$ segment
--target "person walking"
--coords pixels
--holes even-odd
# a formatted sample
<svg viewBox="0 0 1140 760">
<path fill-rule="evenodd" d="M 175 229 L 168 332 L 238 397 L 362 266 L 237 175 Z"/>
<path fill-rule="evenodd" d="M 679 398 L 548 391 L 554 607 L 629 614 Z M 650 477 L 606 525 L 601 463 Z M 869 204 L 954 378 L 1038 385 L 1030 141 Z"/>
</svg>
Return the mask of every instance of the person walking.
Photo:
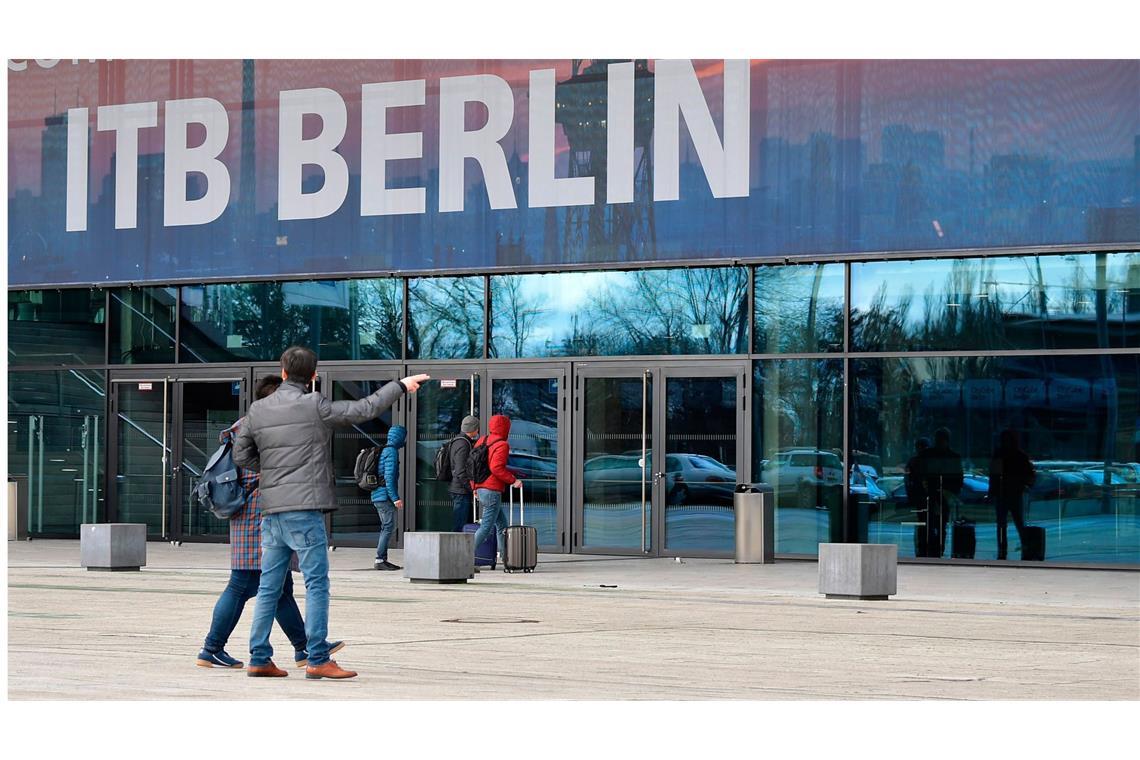
<svg viewBox="0 0 1140 760">
<path fill-rule="evenodd" d="M 453 514 L 453 532 L 462 532 L 464 526 L 468 521 L 468 515 L 472 515 L 473 497 L 469 460 L 472 449 L 479 430 L 479 420 L 476 416 L 466 415 L 461 422 L 460 434 L 447 443 L 452 475 L 448 490 L 452 498 Z"/>
<path fill-rule="evenodd" d="M 250 662 L 247 674 L 254 677 L 279 677 L 289 675 L 273 663 L 269 635 L 275 608 L 281 595 L 290 555 L 296 551 L 306 588 L 306 634 L 309 659 L 305 678 L 352 678 L 357 673 L 340 668 L 331 657 L 327 635 L 329 598 L 328 545 L 324 514 L 335 510 L 337 504 L 330 446 L 333 427 L 354 425 L 379 416 L 405 393 L 414 393 L 430 376 L 418 375 L 387 384 L 365 399 L 332 402 L 305 387 L 316 379 L 317 355 L 306 347 L 292 346 L 281 354 L 282 384 L 275 393 L 252 404 L 234 446 L 233 459 L 238 466 L 260 471 L 262 555 L 261 573 L 250 637 Z"/>
<path fill-rule="evenodd" d="M 389 430 L 386 444 L 380 454 L 378 464 L 378 473 L 383 483 L 371 492 L 371 500 L 379 516 L 381 528 L 377 546 L 374 569 L 389 571 L 398 570 L 402 568 L 387 561 L 388 546 L 395 531 L 397 510 L 404 506 L 399 493 L 399 450 L 404 447 L 407 437 L 406 427 L 394 424 Z"/>
<path fill-rule="evenodd" d="M 239 478 L 245 493 L 245 502 L 240 511 L 229 519 L 230 577 L 226 587 L 214 606 L 210 627 L 196 663 L 200 667 L 244 668 L 244 663 L 228 654 L 225 647 L 242 614 L 247 601 L 256 595 L 261 575 L 260 494 L 258 487 L 258 472 L 240 468 Z M 308 656 L 304 622 L 293 595 L 292 566 L 284 579 L 283 590 L 275 611 L 275 619 L 295 649 L 295 663 L 307 664 Z M 273 393 L 282 382 L 278 376 L 261 378 L 255 389 L 255 400 L 259 400 Z M 241 418 L 221 433 L 218 440 L 222 444 L 232 444 L 245 418 Z M 344 642 L 336 642 L 331 649 L 335 652 L 344 646 Z"/>
<path fill-rule="evenodd" d="M 495 415 L 490 418 L 488 427 L 489 433 L 476 441 L 475 447 L 487 446 L 488 473 L 475 472 L 473 466 L 471 486 L 479 502 L 481 513 L 480 526 L 474 537 L 474 546 L 479 547 L 491 531 L 495 530 L 496 542 L 500 562 L 505 555 L 505 532 L 509 520 L 502 506 L 502 496 L 507 487 L 522 488 L 522 482 L 507 467 L 510 449 L 508 441 L 511 423 L 510 419 L 503 415 Z M 472 461 L 476 457 L 473 448 Z M 476 482 L 480 475 L 486 476 Z"/>
<path fill-rule="evenodd" d="M 989 471 L 989 499 L 995 506 L 998 550 L 996 559 L 1003 560 L 1007 559 L 1007 517 L 1012 516 L 1022 547 L 1026 546 L 1023 494 L 1035 483 L 1035 473 L 1033 465 L 1027 454 L 1020 447 L 1016 432 L 1007 428 L 1000 433 L 998 446 L 992 455 Z"/>
</svg>

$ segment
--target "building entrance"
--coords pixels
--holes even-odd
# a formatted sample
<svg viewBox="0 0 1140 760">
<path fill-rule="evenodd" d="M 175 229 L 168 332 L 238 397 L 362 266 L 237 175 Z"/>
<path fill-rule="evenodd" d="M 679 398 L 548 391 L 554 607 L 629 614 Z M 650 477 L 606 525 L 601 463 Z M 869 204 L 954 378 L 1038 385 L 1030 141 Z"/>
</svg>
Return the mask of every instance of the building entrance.
<svg viewBox="0 0 1140 760">
<path fill-rule="evenodd" d="M 732 552 L 734 521 L 732 509 L 734 484 L 746 474 L 745 428 L 748 370 L 746 363 L 705 363 L 693 364 L 575 364 L 574 403 L 575 416 L 573 550 L 577 552 L 658 556 L 728 556 Z"/>
</svg>

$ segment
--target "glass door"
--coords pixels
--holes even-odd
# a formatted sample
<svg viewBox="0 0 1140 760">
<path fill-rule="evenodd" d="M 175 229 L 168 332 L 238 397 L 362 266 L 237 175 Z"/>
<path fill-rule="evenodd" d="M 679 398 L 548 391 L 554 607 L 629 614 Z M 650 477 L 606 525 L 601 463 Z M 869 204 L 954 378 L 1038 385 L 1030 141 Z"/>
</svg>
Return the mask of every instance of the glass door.
<svg viewBox="0 0 1140 760">
<path fill-rule="evenodd" d="M 193 492 L 210 457 L 220 444 L 220 434 L 240 419 L 246 406 L 243 402 L 246 379 L 218 377 L 201 379 L 179 378 L 172 383 L 174 407 L 173 462 L 171 473 L 174 521 L 177 526 L 176 539 L 181 540 L 223 540 L 228 538 L 228 521 L 217 518 L 194 498 Z"/>
<path fill-rule="evenodd" d="M 409 375 L 428 373 L 433 377 L 411 396 L 409 440 L 415 443 L 415 455 L 411 466 L 414 488 L 408 488 L 405 504 L 407 525 L 418 531 L 452 531 L 454 527 L 451 498 L 448 492 L 448 482 L 436 480 L 434 462 L 437 449 L 459 432 L 462 418 L 469 414 L 478 414 L 481 385 L 480 372 L 469 367 L 420 366 L 409 368 Z M 482 432 L 486 431 L 486 421 L 481 418 Z"/>
<path fill-rule="evenodd" d="M 659 428 L 664 445 L 653 449 L 662 451 L 655 464 L 663 505 L 663 553 L 669 555 L 698 554 L 703 556 L 730 555 L 734 551 L 735 530 L 733 494 L 744 464 L 746 367 L 691 367 L 662 369 Z"/>
<path fill-rule="evenodd" d="M 613 554 L 727 556 L 732 553 L 734 536 L 733 491 L 744 470 L 747 366 L 743 363 L 705 364 L 698 366 L 651 365 L 640 368 L 581 366 L 575 369 L 575 400 L 576 427 L 573 544 L 579 552 Z"/>
<path fill-rule="evenodd" d="M 115 474 L 110 483 L 110 496 L 114 509 L 114 522 L 146 523 L 148 536 L 167 539 L 172 533 L 170 514 L 169 464 L 171 431 L 171 410 L 170 383 L 167 378 L 112 379 L 111 417 L 114 428 L 111 471 Z"/>
<path fill-rule="evenodd" d="M 652 403 L 655 381 L 652 369 L 600 368 L 581 368 L 576 372 L 574 408 L 577 420 L 575 442 L 575 512 L 572 544 L 580 551 L 613 554 L 644 554 L 653 552 L 653 507 L 651 454 L 653 426 Z"/>
<path fill-rule="evenodd" d="M 339 428 L 334 432 L 332 454 L 338 509 L 331 513 L 330 543 L 339 546 L 375 546 L 378 540 L 379 520 L 369 493 L 359 488 L 354 478 L 354 467 L 359 452 L 365 448 L 385 445 L 389 429 L 396 424 L 404 424 L 404 397 L 378 418 L 345 428 Z M 355 400 L 367 397 L 388 383 L 398 379 L 396 369 L 385 368 L 373 371 L 349 370 L 330 370 L 322 386 L 327 388 L 330 400 L 334 402 Z M 393 538 L 393 546 L 397 546 L 402 538 L 401 521 L 397 520 L 396 534 Z M 401 479 L 400 487 L 406 503 L 407 479 Z M 406 448 L 400 452 L 402 462 L 408 457 Z"/>
<path fill-rule="evenodd" d="M 566 367 L 545 368 L 528 366 L 515 368 L 496 368 L 489 372 L 490 400 L 490 415 L 505 415 L 511 419 L 509 468 L 524 481 L 525 523 L 537 528 L 540 551 L 565 551 L 568 547 L 566 539 L 569 528 L 566 513 L 567 492 L 562 453 L 566 450 L 569 437 L 566 423 Z"/>
</svg>

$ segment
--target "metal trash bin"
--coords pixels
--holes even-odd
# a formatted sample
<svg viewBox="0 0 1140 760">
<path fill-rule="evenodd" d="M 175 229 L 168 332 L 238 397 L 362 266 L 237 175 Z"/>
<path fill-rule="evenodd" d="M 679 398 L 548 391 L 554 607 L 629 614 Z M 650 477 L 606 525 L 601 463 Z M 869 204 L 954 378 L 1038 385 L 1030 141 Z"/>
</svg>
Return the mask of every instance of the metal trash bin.
<svg viewBox="0 0 1140 760">
<path fill-rule="evenodd" d="M 740 484 L 736 487 L 734 496 L 735 536 L 735 563 L 774 563 L 774 495 L 772 487 L 766 484 Z"/>
</svg>

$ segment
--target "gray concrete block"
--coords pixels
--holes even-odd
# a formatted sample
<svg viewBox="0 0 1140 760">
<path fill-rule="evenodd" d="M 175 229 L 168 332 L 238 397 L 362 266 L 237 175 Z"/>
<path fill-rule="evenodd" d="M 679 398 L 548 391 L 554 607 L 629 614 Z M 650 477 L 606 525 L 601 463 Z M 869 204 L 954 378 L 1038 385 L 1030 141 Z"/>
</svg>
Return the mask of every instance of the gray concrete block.
<svg viewBox="0 0 1140 760">
<path fill-rule="evenodd" d="M 884 600 L 897 592 L 897 545 L 889 544 L 821 543 L 819 547 L 819 592 L 830 598 L 844 598 Z"/>
<path fill-rule="evenodd" d="M 80 543 L 81 565 L 89 570 L 137 570 L 146 565 L 146 525 L 133 523 L 108 523 L 104 524 L 82 524 L 80 530 Z"/>
<path fill-rule="evenodd" d="M 406 532 L 404 536 L 404 576 L 414 582 L 447 583 L 464 583 L 473 575 L 474 561 L 474 535 L 469 533 L 437 532 Z"/>
</svg>

